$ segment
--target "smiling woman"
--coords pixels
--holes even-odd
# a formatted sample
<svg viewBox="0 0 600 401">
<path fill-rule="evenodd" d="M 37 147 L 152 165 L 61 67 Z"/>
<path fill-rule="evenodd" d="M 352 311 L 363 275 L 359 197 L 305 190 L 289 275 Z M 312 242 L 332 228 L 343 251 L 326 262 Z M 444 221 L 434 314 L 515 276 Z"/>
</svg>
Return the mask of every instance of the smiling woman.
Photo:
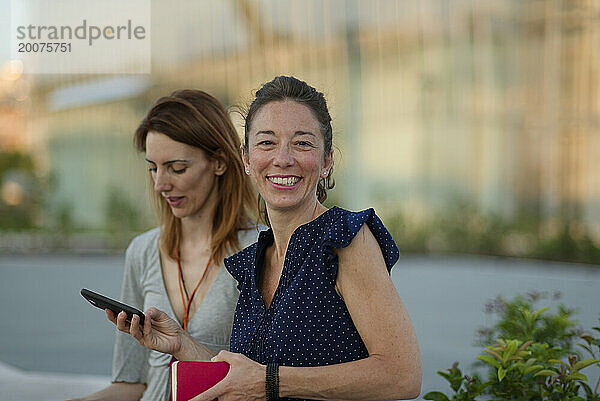
<svg viewBox="0 0 600 401">
<path fill-rule="evenodd" d="M 251 393 L 271 401 L 279 398 L 380 400 L 414 398 L 419 394 L 421 379 L 421 364 L 417 341 L 409 316 L 390 279 L 389 272 L 399 256 L 396 244 L 372 209 L 354 213 L 338 208 L 327 209 L 321 202 L 326 198 L 326 188 L 332 186 L 331 171 L 333 163 L 331 118 L 323 94 L 297 78 L 280 76 L 265 84 L 257 93 L 245 121 L 244 165 L 265 203 L 270 229 L 260 234 L 258 243 L 226 259 L 226 267 L 240 284 L 240 295 L 234 321 L 230 352 L 221 352 L 215 359 L 231 363 L 230 376 L 193 401 Z"/>
<path fill-rule="evenodd" d="M 252 121 L 252 135 L 248 138 L 244 147 L 244 159 L 247 171 L 254 177 L 256 186 L 269 208 L 278 209 L 305 207 L 314 207 L 313 193 L 320 179 L 328 176 L 333 162 L 332 151 L 326 153 L 324 140 L 319 122 L 315 119 L 309 107 L 292 100 L 285 100 L 266 104 L 256 113 Z"/>
<path fill-rule="evenodd" d="M 317 200 L 322 204 L 327 198 L 327 190 L 333 188 L 335 184 L 333 177 L 333 159 L 332 144 L 333 132 L 331 124 L 331 119 L 324 96 L 314 88 L 292 77 L 279 77 L 264 85 L 256 94 L 256 97 L 247 111 L 245 121 L 245 143 L 243 149 L 245 158 L 248 153 L 250 141 L 251 123 L 257 135 L 257 141 L 261 142 L 259 150 L 272 150 L 277 146 L 275 139 L 281 132 L 276 133 L 270 129 L 265 129 L 263 125 L 284 123 L 281 128 L 288 131 L 293 128 L 293 124 L 299 122 L 305 126 L 293 132 L 295 149 L 299 151 L 303 150 L 307 151 L 314 150 L 315 146 L 321 146 L 323 167 L 316 188 Z M 264 206 L 258 206 L 262 217 L 269 225 L 269 218 Z M 283 177 L 273 176 L 271 181 L 277 184 L 283 184 Z M 262 199 L 262 194 L 259 190 L 259 205 Z M 246 173 L 249 174 L 249 168 L 246 162 Z M 281 114 L 289 112 L 299 112 L 295 114 Z M 291 182 L 300 179 L 292 177 Z M 280 154 L 279 157 L 286 155 Z"/>
</svg>

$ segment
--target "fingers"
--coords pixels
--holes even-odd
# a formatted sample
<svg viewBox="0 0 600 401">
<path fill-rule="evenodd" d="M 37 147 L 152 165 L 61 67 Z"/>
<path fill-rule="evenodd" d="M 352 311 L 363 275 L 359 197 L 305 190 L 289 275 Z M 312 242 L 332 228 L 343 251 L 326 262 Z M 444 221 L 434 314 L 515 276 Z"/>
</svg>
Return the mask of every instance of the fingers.
<svg viewBox="0 0 600 401">
<path fill-rule="evenodd" d="M 105 312 L 108 319 L 110 321 L 114 324 L 116 325 L 117 323 L 117 318 L 115 314 L 111 310 L 107 308 L 106 310 L 105 308 Z"/>
<path fill-rule="evenodd" d="M 150 308 L 145 312 L 146 320 L 151 322 L 152 326 L 146 329 L 149 334 L 151 327 L 153 331 L 158 331 L 168 336 L 177 336 L 181 328 L 177 322 L 164 312 L 155 308 Z"/>
<path fill-rule="evenodd" d="M 143 327 L 143 336 L 146 337 L 150 336 L 152 329 L 151 322 L 152 318 L 151 318 L 150 314 L 145 313 L 145 321 Z"/>
<path fill-rule="evenodd" d="M 217 362 L 221 361 L 229 363 L 234 356 L 235 354 L 231 352 L 223 350 L 222 349 L 219 353 L 212 358 L 211 359 L 212 362 Z"/>
<path fill-rule="evenodd" d="M 127 316 L 126 312 L 122 311 L 117 315 L 115 316 L 114 312 L 106 308 L 106 314 L 108 319 L 114 323 L 117 327 L 119 331 L 132 335 L 138 342 L 142 343 L 143 338 L 144 334 L 140 328 L 140 319 L 138 315 L 133 315 L 133 318 L 129 321 L 127 321 Z M 148 334 L 151 329 L 150 324 L 146 324 Z"/>
<path fill-rule="evenodd" d="M 127 317 L 126 312 L 122 311 L 117 315 L 116 320 L 117 329 L 123 332 L 128 333 L 130 332 L 130 325 L 128 321 L 127 323 Z"/>
<path fill-rule="evenodd" d="M 140 317 L 137 315 L 133 315 L 130 325 L 129 329 L 129 333 L 139 342 L 142 342 L 143 338 L 143 333 L 141 328 L 140 327 Z M 150 326 L 148 323 L 146 326 Z"/>
<path fill-rule="evenodd" d="M 145 316 L 151 318 L 154 322 L 161 321 L 170 320 L 171 318 L 164 312 L 156 308 L 152 307 L 145 312 Z"/>
</svg>

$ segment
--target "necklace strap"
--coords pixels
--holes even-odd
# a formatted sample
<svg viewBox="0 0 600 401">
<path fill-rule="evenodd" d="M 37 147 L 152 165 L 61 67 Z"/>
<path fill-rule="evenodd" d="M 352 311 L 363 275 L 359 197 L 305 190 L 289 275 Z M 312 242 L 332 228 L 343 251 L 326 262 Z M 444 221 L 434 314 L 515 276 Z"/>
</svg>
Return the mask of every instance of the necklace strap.
<svg viewBox="0 0 600 401">
<path fill-rule="evenodd" d="M 189 312 L 192 301 L 196 292 L 203 280 L 213 259 L 213 255 L 209 258 L 208 262 L 205 267 L 204 271 L 199 281 L 192 292 L 191 296 L 188 295 L 184 280 L 183 275 L 180 258 L 180 253 L 178 252 L 177 264 L 179 272 L 179 285 L 180 293 L 184 310 L 183 328 L 186 332 L 189 319 Z M 186 298 L 189 299 L 185 303 L 184 295 L 184 291 Z"/>
</svg>

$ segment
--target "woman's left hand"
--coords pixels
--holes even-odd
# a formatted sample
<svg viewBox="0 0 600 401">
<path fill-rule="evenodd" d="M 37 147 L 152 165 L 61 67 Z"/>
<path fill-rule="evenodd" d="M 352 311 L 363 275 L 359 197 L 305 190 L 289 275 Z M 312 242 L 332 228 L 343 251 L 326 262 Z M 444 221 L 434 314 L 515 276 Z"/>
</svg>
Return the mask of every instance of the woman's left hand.
<svg viewBox="0 0 600 401">
<path fill-rule="evenodd" d="M 135 315 L 131 318 L 131 321 L 127 321 L 127 316 L 125 312 L 120 312 L 117 316 L 109 309 L 105 310 L 108 319 L 116 325 L 119 330 L 125 333 L 131 334 L 141 345 L 153 350 L 173 355 L 180 351 L 182 346 L 182 337 L 185 335 L 179 325 L 164 312 L 154 308 L 150 308 L 145 313 L 145 324 L 141 326 L 139 316 Z"/>
<path fill-rule="evenodd" d="M 221 401 L 256 400 L 265 400 L 266 396 L 265 391 L 266 367 L 252 360 L 241 354 L 224 351 L 220 351 L 212 360 L 213 362 L 222 361 L 229 363 L 230 367 L 229 371 L 225 378 L 211 388 L 195 397 L 190 401 L 211 401 L 218 398 Z"/>
</svg>

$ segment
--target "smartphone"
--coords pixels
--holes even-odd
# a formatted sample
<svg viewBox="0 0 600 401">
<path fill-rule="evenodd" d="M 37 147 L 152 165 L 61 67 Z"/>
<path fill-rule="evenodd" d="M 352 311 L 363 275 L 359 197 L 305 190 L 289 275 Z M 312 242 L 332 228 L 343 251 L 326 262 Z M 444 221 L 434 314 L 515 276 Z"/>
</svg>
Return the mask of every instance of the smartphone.
<svg viewBox="0 0 600 401">
<path fill-rule="evenodd" d="M 87 289 L 81 289 L 81 295 L 93 305 L 103 310 L 108 309 L 112 310 L 117 316 L 121 311 L 125 311 L 127 315 L 127 320 L 130 321 L 134 314 L 140 316 L 140 325 L 143 325 L 145 318 L 144 313 L 136 308 L 127 305 L 115 300 L 94 292 Z"/>
</svg>

